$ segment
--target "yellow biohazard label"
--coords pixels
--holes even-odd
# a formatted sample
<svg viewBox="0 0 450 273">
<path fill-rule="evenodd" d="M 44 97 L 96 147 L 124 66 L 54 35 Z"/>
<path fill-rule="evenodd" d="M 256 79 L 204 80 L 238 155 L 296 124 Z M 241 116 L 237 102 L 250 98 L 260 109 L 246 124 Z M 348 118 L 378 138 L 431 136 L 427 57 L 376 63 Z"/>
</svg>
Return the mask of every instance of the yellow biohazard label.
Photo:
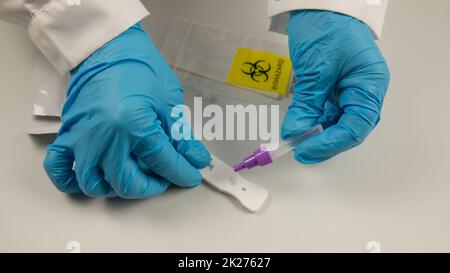
<svg viewBox="0 0 450 273">
<path fill-rule="evenodd" d="M 274 54 L 262 51 L 259 51 L 246 48 L 238 48 L 229 72 L 227 81 L 231 84 L 244 87 L 270 92 L 275 94 L 284 95 L 287 93 L 289 86 L 292 69 L 292 65 L 290 59 L 287 57 Z"/>
</svg>

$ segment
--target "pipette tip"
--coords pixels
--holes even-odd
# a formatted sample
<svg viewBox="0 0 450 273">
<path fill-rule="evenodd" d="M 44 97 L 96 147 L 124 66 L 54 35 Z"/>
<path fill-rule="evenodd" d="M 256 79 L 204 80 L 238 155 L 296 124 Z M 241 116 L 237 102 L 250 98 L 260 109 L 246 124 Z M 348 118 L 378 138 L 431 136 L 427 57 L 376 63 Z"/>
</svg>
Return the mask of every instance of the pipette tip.
<svg viewBox="0 0 450 273">
<path fill-rule="evenodd" d="M 239 172 L 245 169 L 251 169 L 257 166 L 264 166 L 269 164 L 273 162 L 269 151 L 264 151 L 260 149 L 258 149 L 250 155 L 245 158 L 242 162 L 234 166 L 233 168 L 235 172 Z"/>
<path fill-rule="evenodd" d="M 234 166 L 233 168 L 235 172 L 239 172 L 245 169 L 246 169 L 245 163 L 243 162 L 241 163 L 240 163 Z"/>
</svg>

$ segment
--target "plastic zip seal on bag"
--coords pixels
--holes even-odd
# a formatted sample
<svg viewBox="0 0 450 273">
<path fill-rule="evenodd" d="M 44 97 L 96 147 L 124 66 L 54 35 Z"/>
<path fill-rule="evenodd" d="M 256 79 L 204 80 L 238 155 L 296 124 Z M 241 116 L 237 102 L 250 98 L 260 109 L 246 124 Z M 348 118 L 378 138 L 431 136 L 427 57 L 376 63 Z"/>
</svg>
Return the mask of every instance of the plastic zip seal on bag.
<svg viewBox="0 0 450 273">
<path fill-rule="evenodd" d="M 224 87 L 218 83 L 231 85 L 236 81 L 230 81 L 233 66 L 242 50 L 252 52 L 250 56 L 263 52 L 261 61 L 268 56 L 283 57 L 283 61 L 285 69 L 286 84 L 285 85 L 287 90 L 272 92 L 253 88 L 247 84 L 237 84 L 233 87 L 235 92 L 239 95 L 242 91 L 249 90 L 268 97 L 278 99 L 287 93 L 291 88 L 292 76 L 289 70 L 291 69 L 288 58 L 282 56 L 289 56 L 288 48 L 286 44 L 268 41 L 242 34 L 235 33 L 207 26 L 203 26 L 180 18 L 175 18 L 172 23 L 166 36 L 162 49 L 163 54 L 174 69 L 183 86 L 197 88 L 195 81 L 203 81 L 197 85 L 206 85 L 215 90 Z M 251 76 L 244 73 L 254 73 L 259 77 L 255 81 L 260 81 L 272 86 L 274 79 L 266 80 L 266 76 L 258 76 L 261 73 L 272 73 L 275 75 L 281 71 L 277 70 L 278 63 L 268 64 L 249 59 L 238 66 L 237 71 L 242 73 L 247 79 L 251 80 Z M 252 69 L 247 63 L 252 63 L 258 71 L 246 71 Z M 186 85 L 187 82 L 193 86 Z M 267 71 L 270 65 L 270 71 Z"/>
<path fill-rule="evenodd" d="M 33 94 L 33 115 L 38 116 L 43 116 L 60 117 L 63 105 L 66 99 L 66 92 L 69 82 L 69 75 L 61 76 L 44 56 L 39 51 L 35 56 L 31 77 L 31 87 Z"/>
<path fill-rule="evenodd" d="M 66 93 L 69 80 L 69 75 L 61 76 L 55 69 L 41 52 L 36 49 L 34 53 L 34 61 L 30 77 L 30 96 L 27 96 L 26 120 L 24 126 L 24 131 L 29 134 L 33 135 L 50 134 L 54 134 L 59 130 L 61 123 L 59 118 L 61 114 L 62 108 L 66 99 Z"/>
</svg>

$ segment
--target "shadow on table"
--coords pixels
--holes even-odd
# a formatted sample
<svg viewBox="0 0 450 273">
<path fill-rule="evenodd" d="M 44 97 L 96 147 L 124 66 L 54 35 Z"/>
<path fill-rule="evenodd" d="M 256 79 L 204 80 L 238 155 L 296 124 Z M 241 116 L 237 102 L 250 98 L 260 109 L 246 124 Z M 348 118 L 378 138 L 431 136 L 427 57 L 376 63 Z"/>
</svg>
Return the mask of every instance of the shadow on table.
<svg viewBox="0 0 450 273">
<path fill-rule="evenodd" d="M 160 195 L 152 197 L 145 199 L 123 199 L 118 197 L 112 198 L 92 198 L 82 194 L 78 195 L 66 195 L 69 202 L 81 207 L 89 206 L 97 200 L 103 200 L 104 207 L 109 211 L 117 213 L 120 213 L 131 210 L 135 210 L 140 207 L 144 207 L 149 206 L 149 204 L 153 203 L 157 206 L 161 206 L 161 202 L 164 204 L 163 207 L 168 204 L 164 202 L 164 201 L 184 192 L 185 192 L 185 189 L 174 187 L 170 187 L 166 192 Z M 170 209 L 176 209 L 177 204 L 170 204 Z"/>
<path fill-rule="evenodd" d="M 134 200 L 125 199 L 119 198 L 120 197 L 114 198 L 106 199 L 106 205 L 109 209 L 117 211 L 129 209 L 129 208 L 140 205 L 146 202 L 157 202 L 159 199 L 164 198 L 175 195 L 180 194 L 185 190 L 180 188 L 174 187 L 170 187 L 167 191 L 160 195 L 144 199 Z"/>
</svg>

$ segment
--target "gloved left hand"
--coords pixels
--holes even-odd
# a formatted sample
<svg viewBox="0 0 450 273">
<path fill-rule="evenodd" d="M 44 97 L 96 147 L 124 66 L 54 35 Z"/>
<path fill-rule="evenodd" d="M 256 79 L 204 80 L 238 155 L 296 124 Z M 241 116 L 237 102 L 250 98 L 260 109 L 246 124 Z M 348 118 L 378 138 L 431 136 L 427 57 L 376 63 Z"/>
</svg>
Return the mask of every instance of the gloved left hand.
<svg viewBox="0 0 450 273">
<path fill-rule="evenodd" d="M 182 187 L 192 187 L 198 185 L 202 179 L 198 169 L 206 167 L 212 158 L 202 143 L 194 140 L 175 141 L 170 135 L 172 124 L 177 120 L 171 116 L 172 107 L 183 104 L 183 91 L 171 69 L 140 25 L 136 25 L 102 47 L 72 71 L 67 101 L 62 112 L 62 126 L 55 142 L 49 146 L 44 166 L 50 178 L 59 190 L 71 194 L 83 193 L 92 197 L 101 197 L 144 198 L 163 193 L 172 183 Z"/>
</svg>

